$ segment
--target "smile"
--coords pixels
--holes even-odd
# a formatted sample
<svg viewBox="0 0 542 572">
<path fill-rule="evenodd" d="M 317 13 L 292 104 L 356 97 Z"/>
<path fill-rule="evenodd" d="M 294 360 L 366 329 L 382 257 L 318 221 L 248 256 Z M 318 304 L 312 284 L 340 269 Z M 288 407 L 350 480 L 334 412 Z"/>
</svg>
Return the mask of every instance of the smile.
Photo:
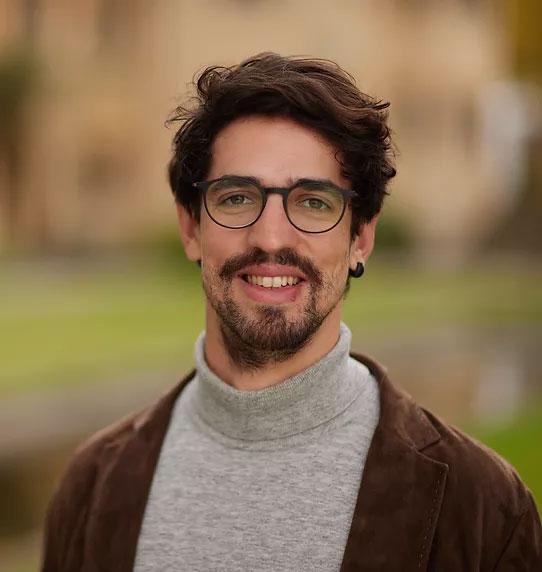
<svg viewBox="0 0 542 572">
<path fill-rule="evenodd" d="M 292 276 L 272 276 L 250 275 L 242 275 L 243 280 L 244 280 L 250 284 L 267 288 L 279 288 L 296 285 L 302 279 Z"/>
<path fill-rule="evenodd" d="M 310 282 L 304 274 L 296 267 L 277 264 L 265 263 L 251 265 L 244 268 L 236 275 L 241 292 L 250 300 L 259 304 L 287 304 L 292 303 L 301 298 Z"/>
</svg>

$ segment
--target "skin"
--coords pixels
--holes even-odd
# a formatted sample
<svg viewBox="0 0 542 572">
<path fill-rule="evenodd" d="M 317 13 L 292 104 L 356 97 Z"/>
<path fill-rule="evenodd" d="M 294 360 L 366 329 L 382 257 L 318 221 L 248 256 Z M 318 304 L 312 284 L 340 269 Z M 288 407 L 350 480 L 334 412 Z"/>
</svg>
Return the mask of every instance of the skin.
<svg viewBox="0 0 542 572">
<path fill-rule="evenodd" d="M 208 365 L 223 381 L 240 390 L 259 390 L 276 384 L 307 368 L 328 353 L 338 341 L 344 290 L 349 268 L 354 269 L 359 261 L 367 261 L 373 249 L 378 216 L 360 227 L 358 234 L 350 241 L 351 210 L 347 209 L 341 222 L 330 231 L 320 234 L 308 234 L 294 228 L 287 219 L 280 195 L 270 195 L 263 213 L 254 225 L 241 229 L 226 229 L 214 223 L 202 207 L 199 225 L 182 205 L 176 204 L 181 237 L 187 257 L 192 261 L 201 260 L 203 281 L 207 296 L 205 354 Z M 217 300 L 223 300 L 226 288 L 218 275 L 225 261 L 233 256 L 245 254 L 256 247 L 271 255 L 285 248 L 293 249 L 297 254 L 310 260 L 323 277 L 323 285 L 316 290 L 318 310 L 328 314 L 308 343 L 286 360 L 268 363 L 255 371 L 237 367 L 230 359 L 224 340 L 219 316 L 209 301 L 209 294 Z M 350 188 L 350 183 L 342 176 L 335 149 L 317 133 L 288 119 L 253 116 L 235 120 L 220 131 L 213 143 L 211 165 L 206 180 L 232 174 L 257 177 L 265 186 L 288 186 L 299 178 L 327 179 L 344 188 Z M 229 294 L 247 318 L 258 320 L 258 302 L 249 297 L 236 278 L 231 284 Z M 299 319 L 308 300 L 311 284 L 307 283 L 296 300 L 278 303 L 289 323 Z"/>
</svg>

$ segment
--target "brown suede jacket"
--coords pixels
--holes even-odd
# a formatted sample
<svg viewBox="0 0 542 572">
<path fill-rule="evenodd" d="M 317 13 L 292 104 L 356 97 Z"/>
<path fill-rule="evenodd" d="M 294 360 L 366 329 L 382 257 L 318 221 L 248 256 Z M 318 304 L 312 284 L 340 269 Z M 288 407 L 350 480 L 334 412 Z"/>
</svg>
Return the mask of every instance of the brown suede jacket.
<svg viewBox="0 0 542 572">
<path fill-rule="evenodd" d="M 369 451 L 342 564 L 341 571 L 407 571 L 430 570 L 441 572 L 500 571 L 542 571 L 542 532 L 540 519 L 531 494 L 512 467 L 495 453 L 417 405 L 410 396 L 390 381 L 383 367 L 365 356 L 352 355 L 368 367 L 379 382 L 381 414 Z M 47 514 L 42 567 L 42 572 L 127 572 L 133 569 L 138 538 L 153 475 L 174 402 L 182 389 L 193 376 L 193 372 L 155 404 L 96 434 L 78 449 L 52 500 Z"/>
</svg>

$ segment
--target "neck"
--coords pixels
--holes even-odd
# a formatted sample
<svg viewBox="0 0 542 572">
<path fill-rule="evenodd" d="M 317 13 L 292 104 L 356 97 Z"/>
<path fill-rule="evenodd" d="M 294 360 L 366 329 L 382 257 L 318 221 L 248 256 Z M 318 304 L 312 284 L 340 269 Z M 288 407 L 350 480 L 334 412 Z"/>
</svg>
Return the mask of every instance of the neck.
<svg viewBox="0 0 542 572">
<path fill-rule="evenodd" d="M 221 379 L 233 387 L 240 390 L 260 390 L 277 384 L 306 369 L 326 355 L 335 345 L 339 339 L 340 327 L 340 303 L 327 317 L 308 343 L 285 361 L 267 364 L 255 371 L 248 371 L 238 368 L 232 362 L 225 346 L 217 316 L 208 306 L 206 316 L 205 359 L 210 369 Z"/>
<path fill-rule="evenodd" d="M 235 448 L 266 450 L 285 445 L 284 438 L 291 444 L 304 442 L 308 436 L 307 432 L 323 426 L 341 415 L 367 386 L 359 377 L 366 378 L 369 372 L 362 365 L 349 358 L 351 331 L 342 323 L 339 332 L 339 340 L 327 354 L 304 370 L 284 380 L 279 384 L 259 390 L 240 390 L 226 383 L 210 370 L 204 352 L 206 334 L 202 333 L 198 338 L 195 345 L 196 376 L 190 390 L 190 410 L 205 422 L 206 427 L 213 430 L 215 438 L 241 440 L 235 444 Z"/>
</svg>

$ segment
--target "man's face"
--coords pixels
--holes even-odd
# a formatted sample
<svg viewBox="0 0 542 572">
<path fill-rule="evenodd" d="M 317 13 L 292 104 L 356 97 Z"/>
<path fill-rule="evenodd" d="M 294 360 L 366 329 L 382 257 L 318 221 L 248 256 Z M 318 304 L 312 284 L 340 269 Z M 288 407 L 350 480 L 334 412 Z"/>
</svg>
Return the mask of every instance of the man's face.
<svg viewBox="0 0 542 572">
<path fill-rule="evenodd" d="M 287 358 L 306 344 L 330 314 L 339 319 L 340 307 L 346 284 L 351 253 L 350 229 L 351 211 L 347 209 L 340 223 L 329 231 L 319 234 L 305 233 L 293 227 L 285 214 L 281 195 L 270 194 L 261 217 L 250 227 L 229 230 L 216 224 L 202 207 L 200 224 L 195 233 L 196 237 L 187 251 L 190 258 L 201 258 L 203 283 L 207 299 L 208 328 L 219 327 L 231 358 L 243 361 L 245 366 L 257 368 L 272 360 L 279 361 Z M 326 179 L 343 188 L 350 188 L 349 182 L 342 177 L 334 148 L 313 131 L 289 120 L 280 118 L 250 117 L 237 120 L 228 125 L 217 135 L 212 148 L 212 160 L 207 180 L 233 175 L 256 177 L 264 187 L 287 187 L 299 179 Z"/>
</svg>

